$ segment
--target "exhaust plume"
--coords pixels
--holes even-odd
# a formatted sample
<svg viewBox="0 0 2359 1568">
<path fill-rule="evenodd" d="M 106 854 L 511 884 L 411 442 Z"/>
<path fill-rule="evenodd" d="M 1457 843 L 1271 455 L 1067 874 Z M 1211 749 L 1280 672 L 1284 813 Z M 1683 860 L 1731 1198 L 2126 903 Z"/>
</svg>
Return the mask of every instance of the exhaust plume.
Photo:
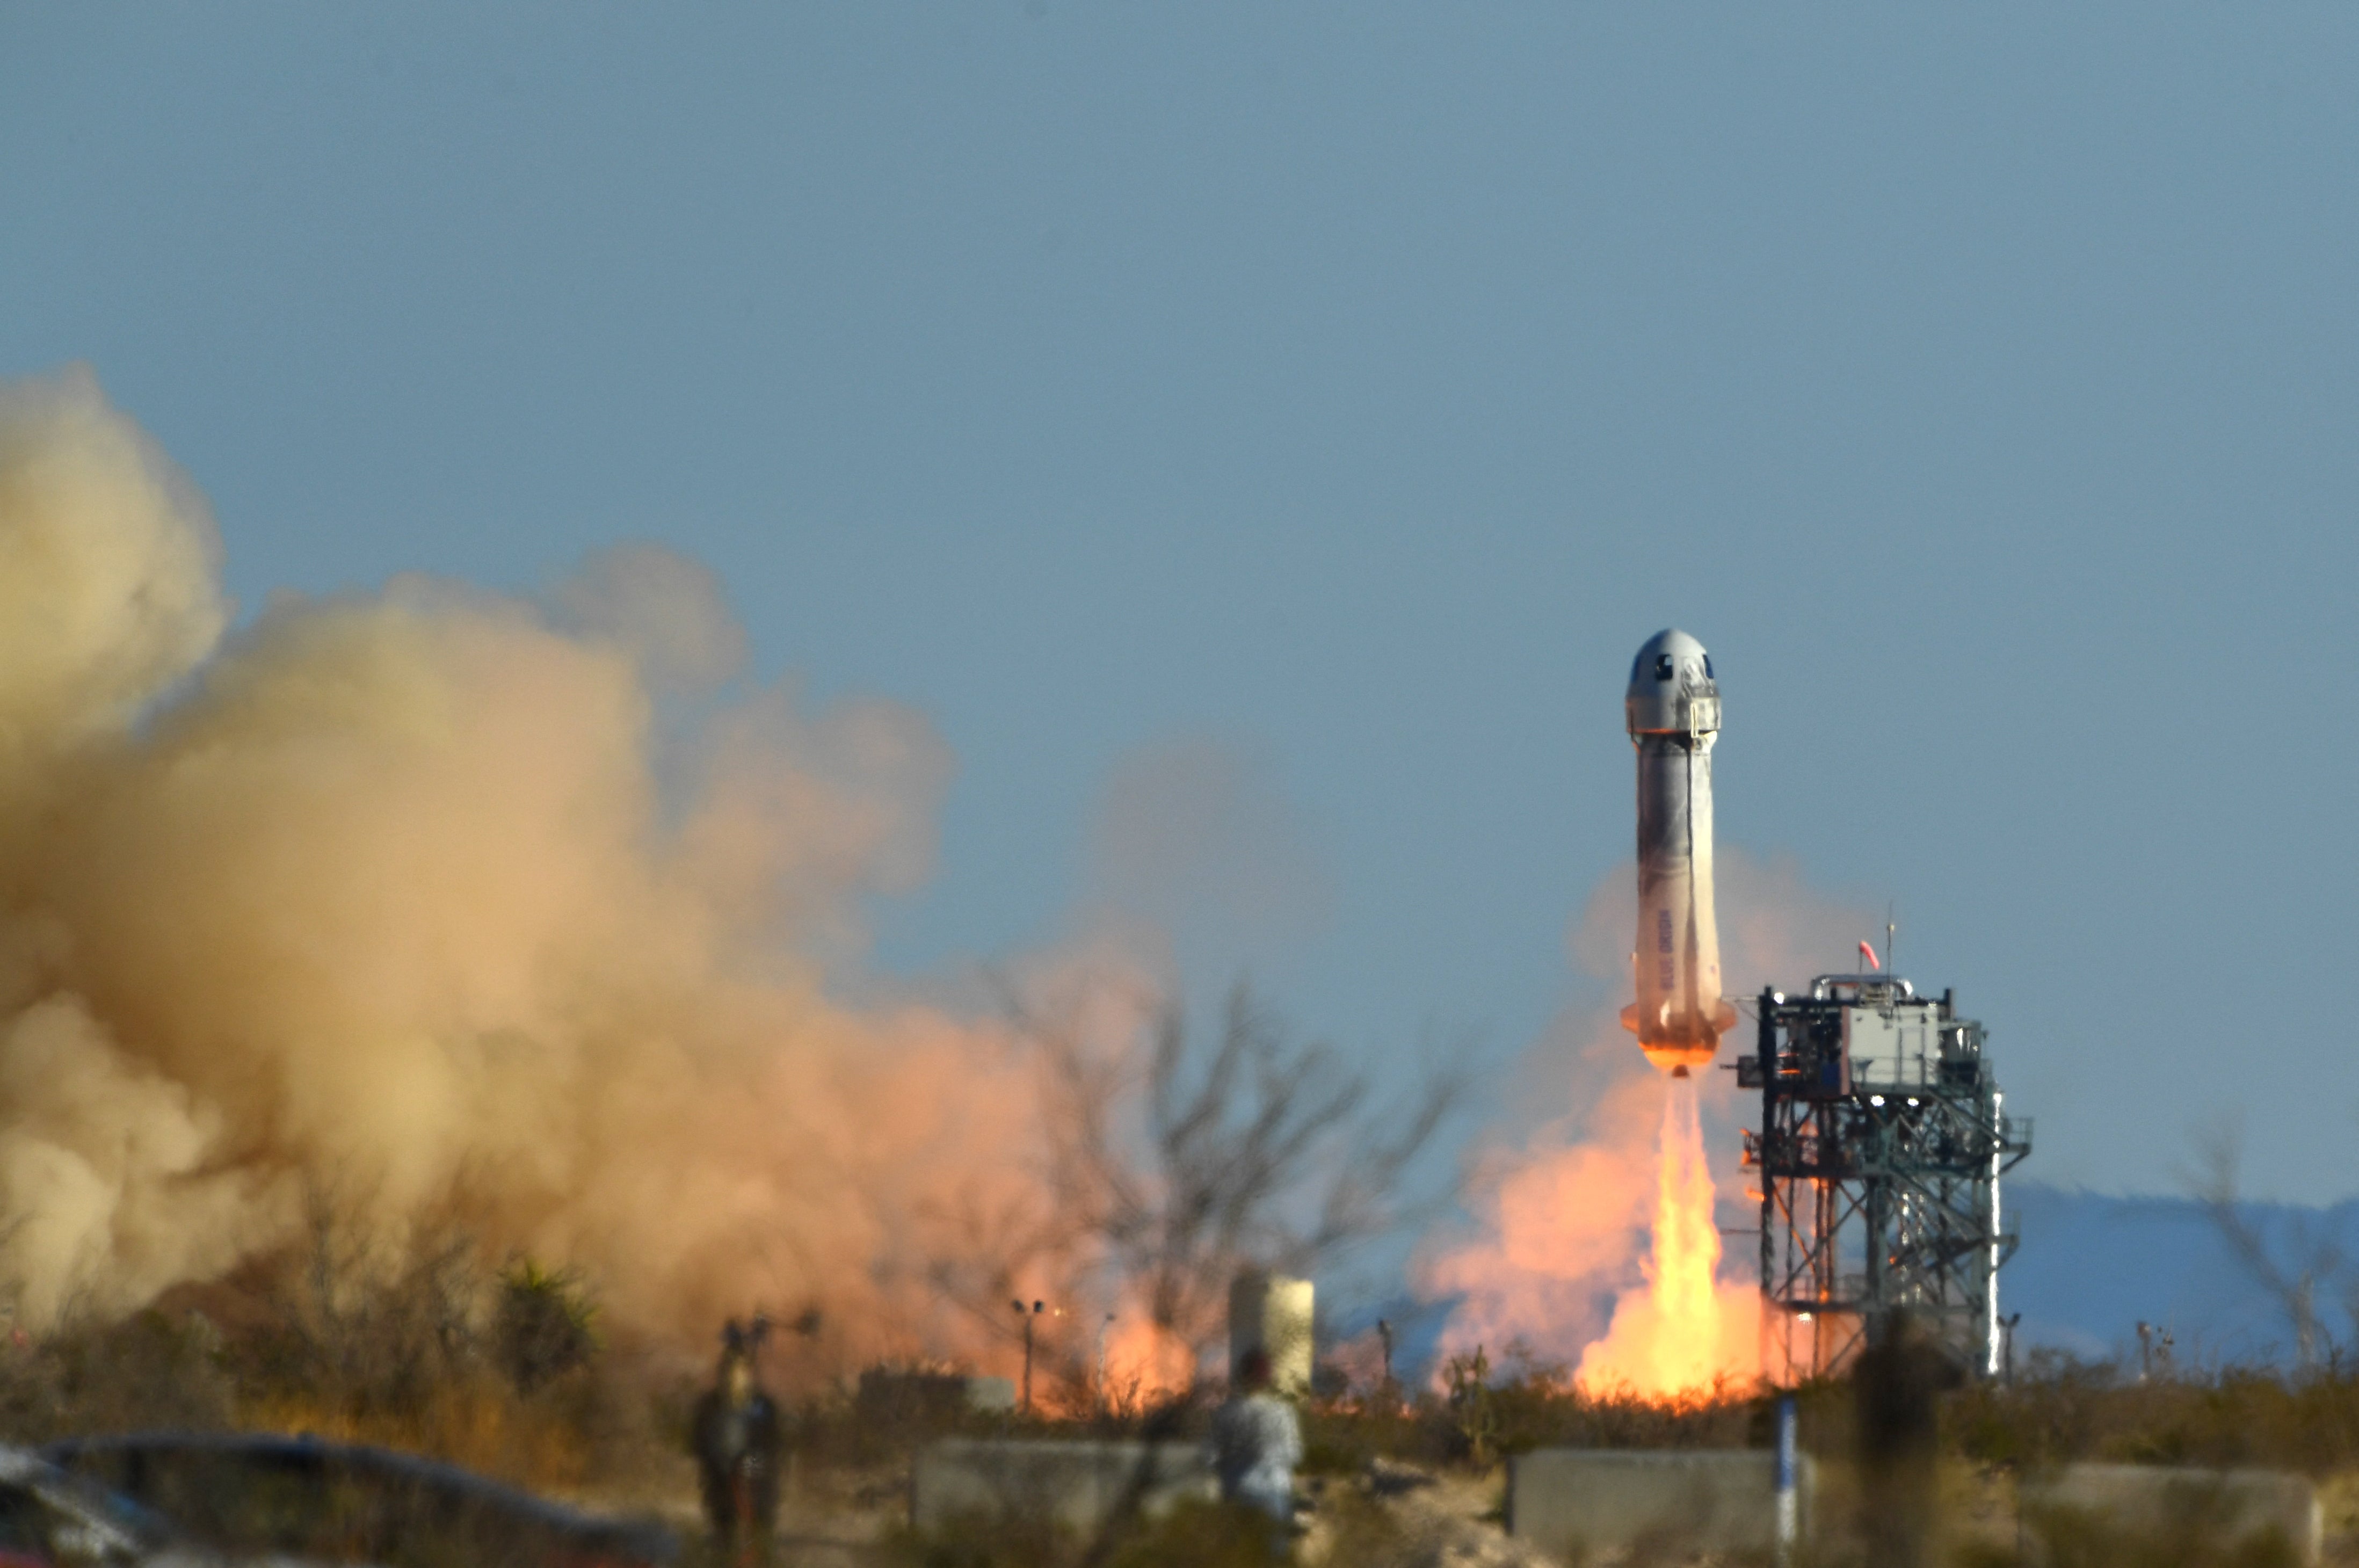
<svg viewBox="0 0 2359 1568">
<path fill-rule="evenodd" d="M 1696 1088 L 1691 1081 L 1667 1080 L 1657 1151 L 1658 1170 L 1642 1290 L 1625 1290 L 1616 1301 L 1607 1334 L 1585 1347 L 1576 1374 L 1581 1388 L 1594 1394 L 1627 1390 L 1652 1397 L 1679 1397 L 1711 1389 L 1716 1382 L 1741 1383 L 1758 1374 L 1758 1296 L 1750 1281 L 1718 1279 L 1722 1251 L 1716 1214 L 1716 1195 L 1699 1121 Z"/>
<path fill-rule="evenodd" d="M 1475 1234 L 1430 1237 L 1417 1269 L 1422 1297 L 1453 1303 L 1441 1342 L 1446 1351 L 1519 1346 L 1572 1369 L 1582 1388 L 1670 1399 L 1708 1389 L 1719 1378 L 1741 1385 L 1758 1373 L 1757 1290 L 1749 1252 L 1723 1258 L 1718 1226 L 1750 1223 L 1750 1195 L 1737 1168 L 1734 1128 L 1748 1111 L 1721 1072 L 1676 1080 L 1633 1061 L 1614 1018 L 1570 1015 L 1533 1049 L 1516 1100 L 1561 1107 L 1555 1116 L 1522 1129 L 1506 1126 L 1473 1167 L 1470 1204 L 1481 1221 Z M 1723 960 L 1741 996 L 1774 977 L 1793 985 L 1844 959 L 1860 916 L 1806 887 L 1790 861 L 1764 862 L 1722 846 L 1719 870 Z M 1614 980 L 1626 964 L 1636 899 L 1625 870 L 1604 877 L 1569 934 L 1577 965 L 1600 979 Z"/>
<path fill-rule="evenodd" d="M 618 1323 L 704 1339 L 721 1315 L 756 1303 L 819 1302 L 852 1353 L 955 1351 L 990 1341 L 932 1286 L 945 1266 L 995 1267 L 991 1248 L 1038 1205 L 1032 1082 L 1005 1029 L 908 999 L 848 1006 L 826 986 L 827 966 L 860 951 L 862 899 L 922 877 L 949 757 L 929 724 L 900 705 L 859 700 L 813 713 L 784 689 L 730 705 L 659 768 L 655 691 L 712 691 L 742 659 L 743 636 L 702 569 L 650 548 L 608 552 L 540 605 L 413 577 L 372 594 L 278 600 L 227 642 L 214 528 L 193 487 L 80 371 L 0 389 L 0 1288 L 29 1327 L 77 1308 L 120 1312 L 292 1239 L 307 1192 L 329 1184 L 394 1230 L 453 1203 L 487 1241 L 587 1267 Z"/>
</svg>

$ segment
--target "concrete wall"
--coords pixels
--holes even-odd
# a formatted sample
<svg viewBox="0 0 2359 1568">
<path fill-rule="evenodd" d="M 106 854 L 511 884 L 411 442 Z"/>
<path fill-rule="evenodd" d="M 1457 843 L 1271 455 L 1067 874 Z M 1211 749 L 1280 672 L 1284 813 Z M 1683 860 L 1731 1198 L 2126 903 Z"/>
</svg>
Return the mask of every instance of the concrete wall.
<svg viewBox="0 0 2359 1568">
<path fill-rule="evenodd" d="M 1561 1557 L 1641 1543 L 1700 1552 L 1767 1552 L 1776 1545 L 1774 1454 L 1765 1450 L 1642 1451 L 1548 1449 L 1519 1455 L 1510 1461 L 1507 1513 L 1508 1533 Z M 1815 1487 L 1815 1469 L 1807 1455 L 1799 1457 L 1797 1475 L 1802 1526 L 1807 1532 Z"/>
<path fill-rule="evenodd" d="M 967 1377 L 962 1379 L 965 1409 L 973 1411 L 991 1413 L 1012 1411 L 1017 1408 L 1017 1388 L 1014 1378 L 995 1377 Z"/>
<path fill-rule="evenodd" d="M 2025 1477 L 2017 1495 L 2027 1531 L 2036 1539 L 2064 1536 L 2083 1520 L 2108 1530 L 2133 1531 L 2160 1542 L 2202 1541 L 2216 1546 L 2254 1540 L 2274 1531 L 2292 1546 L 2301 1562 L 2317 1562 L 2323 1534 L 2321 1511 L 2312 1483 L 2299 1475 L 2262 1470 L 2215 1470 L 2120 1465 L 2072 1465 L 2049 1475 Z"/>
<path fill-rule="evenodd" d="M 1052 1518 L 1065 1530 L 1081 1538 L 1093 1536 L 1125 1506 L 1136 1505 L 1152 1518 L 1185 1497 L 1218 1498 L 1218 1489 L 1200 1443 L 1163 1443 L 948 1439 L 928 1444 L 918 1453 L 912 1469 L 911 1519 L 917 1530 L 932 1531 L 952 1528 L 963 1519 L 1013 1514 Z"/>
<path fill-rule="evenodd" d="M 878 1367 L 863 1370 L 857 1387 L 857 1407 L 864 1419 L 883 1421 L 915 1419 L 944 1421 L 968 1411 L 996 1412 L 1015 1410 L 1017 1403 L 1016 1383 L 1008 1378 Z"/>
</svg>

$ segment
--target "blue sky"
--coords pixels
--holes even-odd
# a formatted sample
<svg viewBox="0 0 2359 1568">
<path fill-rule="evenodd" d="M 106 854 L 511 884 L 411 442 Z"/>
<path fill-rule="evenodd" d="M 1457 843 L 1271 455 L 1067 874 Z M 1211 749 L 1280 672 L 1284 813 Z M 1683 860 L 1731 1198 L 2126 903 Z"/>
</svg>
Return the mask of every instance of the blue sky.
<svg viewBox="0 0 2359 1568">
<path fill-rule="evenodd" d="M 212 497 L 242 604 L 423 570 L 530 592 L 608 541 L 654 539 L 713 565 L 747 624 L 758 674 L 909 701 L 958 755 L 935 880 L 877 916 L 882 961 L 917 975 L 1058 941 L 1095 900 L 1169 917 L 1198 979 L 1250 968 L 1294 1019 L 1391 1063 L 1432 1029 L 1514 1052 L 1561 1008 L 1603 999 L 1566 955 L 1566 926 L 1629 854 L 1631 765 L 1617 703 L 1630 650 L 1667 623 L 1703 637 L 1723 674 L 1722 838 L 1902 925 L 1902 967 L 1985 1019 L 2014 1106 L 2038 1118 L 2042 1179 L 2136 1192 L 2169 1189 L 2193 1127 L 2238 1113 L 2254 1190 L 2319 1201 L 2359 1192 L 2359 1090 L 2349 1023 L 2354 505 L 2359 497 L 2359 16 L 2345 7 L 1095 6 L 1024 0 L 967 6 L 0 6 L 0 375 L 86 361 Z M 1125 859 L 1105 825 L 1154 811 L 1174 790 L 1169 841 Z"/>
</svg>

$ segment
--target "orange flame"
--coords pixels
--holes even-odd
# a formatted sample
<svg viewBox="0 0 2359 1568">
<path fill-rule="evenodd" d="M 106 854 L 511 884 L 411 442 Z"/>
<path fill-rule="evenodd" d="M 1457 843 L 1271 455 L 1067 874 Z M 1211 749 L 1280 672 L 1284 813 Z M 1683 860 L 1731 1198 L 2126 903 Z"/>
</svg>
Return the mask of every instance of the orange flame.
<svg viewBox="0 0 2359 1568">
<path fill-rule="evenodd" d="M 1106 1332 L 1102 1362 L 1101 1399 L 1117 1406 L 1148 1403 L 1187 1391 L 1193 1382 L 1196 1370 L 1196 1354 L 1179 1334 L 1141 1313 L 1121 1314 Z"/>
<path fill-rule="evenodd" d="M 1532 1047 L 1533 1089 L 1559 1073 L 1571 1092 L 1560 1116 L 1482 1150 L 1469 1185 L 1476 1228 L 1437 1232 L 1418 1254 L 1416 1289 L 1423 1300 L 1452 1303 L 1439 1348 L 1448 1356 L 1486 1347 L 1495 1363 L 1524 1353 L 1533 1367 L 1575 1366 L 1582 1388 L 1676 1399 L 1719 1386 L 1745 1391 L 1761 1370 L 1759 1296 L 1741 1251 L 1722 1279 L 1707 1149 L 1731 1156 L 1734 1138 L 1702 1143 L 1699 1125 L 1722 1122 L 1734 1108 L 1720 1073 L 1669 1080 L 1642 1062 L 1611 1016 L 1568 1011 Z M 1764 862 L 1724 849 L 1717 865 L 1726 975 L 1740 995 L 1769 975 L 1805 973 L 1814 953 L 1846 950 L 1868 919 L 1812 891 L 1793 861 Z M 1627 865 L 1603 879 L 1570 933 L 1576 963 L 1601 980 L 1625 975 L 1636 900 Z"/>
<path fill-rule="evenodd" d="M 1646 1287 L 1619 1298 L 1606 1335 L 1587 1347 L 1579 1365 L 1578 1383 L 1586 1393 L 1626 1392 L 1658 1399 L 1709 1392 L 1718 1383 L 1751 1375 L 1758 1356 L 1753 1345 L 1758 1306 L 1751 1290 L 1716 1281 L 1721 1247 L 1715 1215 L 1715 1192 L 1705 1153 L 1693 1081 L 1675 1077 L 1666 1082 L 1651 1254 L 1645 1265 Z"/>
</svg>

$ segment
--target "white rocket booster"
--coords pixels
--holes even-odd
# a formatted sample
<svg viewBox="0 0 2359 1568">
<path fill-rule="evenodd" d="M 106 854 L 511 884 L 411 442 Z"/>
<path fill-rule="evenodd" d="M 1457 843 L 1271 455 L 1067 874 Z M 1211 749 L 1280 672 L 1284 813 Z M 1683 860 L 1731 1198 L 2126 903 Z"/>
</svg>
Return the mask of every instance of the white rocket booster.
<svg viewBox="0 0 2359 1568">
<path fill-rule="evenodd" d="M 1723 998 L 1713 895 L 1711 754 L 1720 724 L 1720 699 L 1709 656 L 1698 641 L 1678 630 L 1664 630 L 1643 645 L 1634 663 L 1625 702 L 1627 728 L 1637 753 L 1637 929 L 1633 967 L 1636 1001 L 1621 1014 L 1652 1063 L 1677 1077 L 1711 1062 L 1720 1035 L 1734 1026 L 1735 1009 Z"/>
</svg>

